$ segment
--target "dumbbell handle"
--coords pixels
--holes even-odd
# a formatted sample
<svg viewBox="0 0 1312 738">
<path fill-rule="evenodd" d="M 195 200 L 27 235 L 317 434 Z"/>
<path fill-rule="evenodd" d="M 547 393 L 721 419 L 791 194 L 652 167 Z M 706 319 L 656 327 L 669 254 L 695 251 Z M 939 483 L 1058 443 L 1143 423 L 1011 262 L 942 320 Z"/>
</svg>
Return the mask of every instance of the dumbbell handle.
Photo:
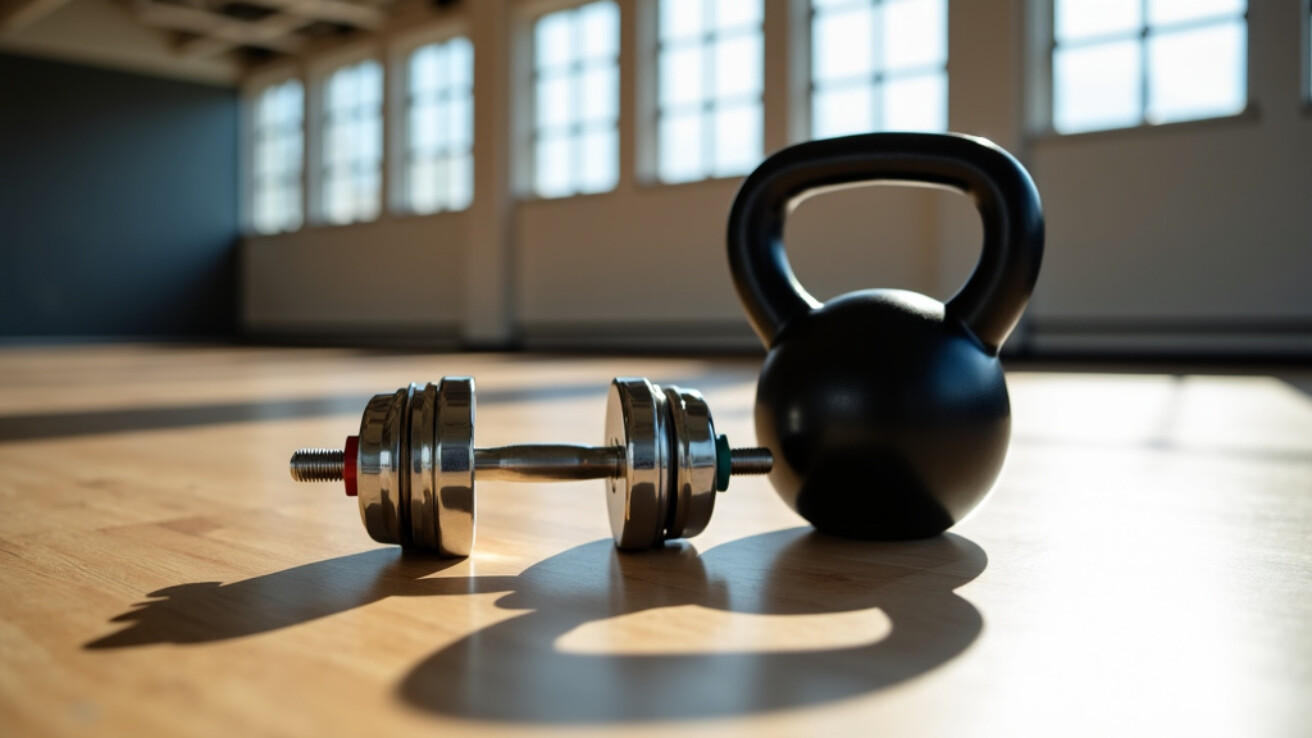
<svg viewBox="0 0 1312 738">
<path fill-rule="evenodd" d="M 625 472 L 625 449 L 619 446 L 602 447 L 572 444 L 520 444 L 516 445 L 474 449 L 475 474 L 479 480 L 524 481 L 559 481 L 601 479 L 623 476 Z M 299 449 L 291 458 L 290 469 L 293 479 L 300 481 L 340 481 L 344 476 L 345 452 L 335 449 Z M 736 448 L 731 450 L 730 462 L 731 474 L 769 474 L 773 459 L 767 448 Z"/>
<path fill-rule="evenodd" d="M 604 447 L 570 444 L 521 444 L 488 448 L 475 448 L 474 455 L 476 479 L 483 480 L 518 481 L 551 480 L 580 480 L 612 478 L 623 474 L 625 461 L 624 449 L 618 446 Z"/>
</svg>

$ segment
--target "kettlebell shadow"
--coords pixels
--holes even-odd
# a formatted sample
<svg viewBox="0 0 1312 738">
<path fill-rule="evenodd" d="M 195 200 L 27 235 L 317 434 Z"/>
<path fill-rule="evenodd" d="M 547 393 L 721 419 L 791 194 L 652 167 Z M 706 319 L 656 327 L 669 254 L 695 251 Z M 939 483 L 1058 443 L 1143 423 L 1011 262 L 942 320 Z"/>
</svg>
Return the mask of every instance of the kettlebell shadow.
<svg viewBox="0 0 1312 738">
<path fill-rule="evenodd" d="M 709 718 L 797 708 L 872 693 L 929 672 L 961 654 L 983 631 L 980 611 L 953 591 L 978 576 L 988 564 L 985 552 L 970 540 L 953 534 L 912 542 L 859 542 L 828 537 L 805 527 L 753 536 L 718 546 L 702 554 L 686 543 L 635 555 L 616 553 L 609 541 L 598 541 L 563 552 L 527 569 L 497 606 L 531 611 L 471 634 L 431 655 L 411 671 L 397 688 L 402 699 L 419 708 L 446 715 L 500 722 L 588 723 Z M 681 653 L 674 643 L 667 652 L 632 654 L 573 652 L 560 648 L 561 639 L 578 627 L 641 611 L 691 605 L 743 615 L 818 615 L 879 609 L 892 625 L 884 637 L 847 647 L 784 650 L 768 643 L 735 652 Z M 679 638 L 676 630 L 653 636 Z"/>
</svg>

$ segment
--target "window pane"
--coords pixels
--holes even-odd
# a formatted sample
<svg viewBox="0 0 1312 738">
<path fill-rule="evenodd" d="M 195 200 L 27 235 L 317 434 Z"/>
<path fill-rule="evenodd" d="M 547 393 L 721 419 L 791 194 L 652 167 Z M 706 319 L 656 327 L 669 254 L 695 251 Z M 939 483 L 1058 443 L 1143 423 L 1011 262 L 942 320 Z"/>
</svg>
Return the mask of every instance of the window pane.
<svg viewBox="0 0 1312 738">
<path fill-rule="evenodd" d="M 724 31 L 747 27 L 758 26 L 762 23 L 762 7 L 761 0 L 715 0 L 715 25 L 720 31 Z"/>
<path fill-rule="evenodd" d="M 1141 120 L 1140 95 L 1140 57 L 1138 40 L 1131 40 L 1070 49 L 1058 48 L 1054 54 L 1054 129 L 1064 133 L 1135 125 Z"/>
<path fill-rule="evenodd" d="M 659 172 L 661 180 L 672 183 L 695 180 L 705 177 L 703 129 L 703 115 L 699 112 L 669 114 L 661 119 L 659 125 L 659 147 L 660 153 Z"/>
<path fill-rule="evenodd" d="M 358 80 L 360 100 L 362 105 L 380 106 L 382 101 L 382 67 L 378 62 L 370 60 L 363 62 L 359 65 Z"/>
<path fill-rule="evenodd" d="M 812 138 L 825 138 L 872 131 L 875 127 L 874 117 L 875 105 L 872 85 L 860 84 L 829 90 L 818 90 L 814 98 L 812 124 Z"/>
<path fill-rule="evenodd" d="M 567 126 L 572 118 L 573 103 L 571 77 L 567 74 L 559 74 L 539 79 L 537 85 L 537 126 L 542 129 L 554 129 Z"/>
<path fill-rule="evenodd" d="M 760 35 L 753 34 L 721 40 L 715 47 L 715 70 L 716 82 L 715 95 L 722 99 L 761 94 L 763 70 Z"/>
<path fill-rule="evenodd" d="M 894 70 L 945 65 L 947 56 L 946 35 L 946 0 L 892 0 L 884 3 L 883 44 L 883 69 Z"/>
<path fill-rule="evenodd" d="M 1244 24 L 1239 20 L 1217 26 L 1152 35 L 1148 41 L 1149 87 L 1148 117 L 1151 123 L 1158 123 L 1234 114 L 1242 111 L 1246 104 L 1245 65 L 1246 44 Z"/>
<path fill-rule="evenodd" d="M 618 10 L 614 2 L 595 2 L 578 9 L 579 32 L 581 48 L 581 58 L 586 59 L 610 59 L 618 56 Z"/>
<path fill-rule="evenodd" d="M 761 110 L 759 104 L 754 103 L 717 110 L 714 117 L 715 136 L 714 161 L 713 171 L 716 176 L 729 176 L 747 173 L 758 163 L 762 155 Z"/>
<path fill-rule="evenodd" d="M 591 69 L 581 75 L 581 91 L 579 103 L 579 114 L 581 122 L 598 122 L 615 120 L 618 113 L 618 75 L 614 64 Z"/>
<path fill-rule="evenodd" d="M 572 169 L 571 141 L 569 135 L 561 135 L 541 139 L 537 142 L 535 168 L 535 189 L 538 195 L 544 197 L 558 197 L 573 194 L 574 188 L 573 179 L 571 175 Z"/>
<path fill-rule="evenodd" d="M 376 164 L 382 161 L 382 123 L 380 117 L 375 114 L 360 121 L 359 126 L 360 143 L 359 162 L 367 164 L 371 163 Z"/>
<path fill-rule="evenodd" d="M 286 144 L 289 149 L 286 168 L 283 174 L 283 179 L 299 181 L 303 170 L 304 150 L 304 137 L 301 129 L 297 128 L 293 133 L 286 138 Z"/>
<path fill-rule="evenodd" d="M 412 160 L 409 167 L 408 196 L 410 209 L 415 213 L 424 214 L 433 212 L 438 209 L 438 200 L 435 165 L 431 159 Z"/>
<path fill-rule="evenodd" d="M 536 67 L 540 70 L 567 66 L 573 59 L 571 48 L 573 44 L 570 11 L 547 14 L 537 21 L 535 28 Z"/>
<path fill-rule="evenodd" d="M 875 11 L 869 7 L 859 7 L 847 11 L 817 14 L 813 26 L 812 53 L 812 76 L 818 80 L 830 80 L 871 75 L 875 69 L 873 36 L 875 25 Z"/>
<path fill-rule="evenodd" d="M 324 142 L 325 143 L 324 158 L 326 164 L 334 168 L 339 167 L 345 162 L 350 160 L 348 146 L 351 138 L 347 135 L 345 125 L 330 122 L 325 131 Z"/>
<path fill-rule="evenodd" d="M 473 139 L 473 114 L 472 97 L 467 92 L 451 99 L 447 107 L 447 114 L 446 118 L 448 130 L 444 138 L 449 147 L 459 150 L 467 150 L 472 147 Z"/>
<path fill-rule="evenodd" d="M 473 178 L 472 157 L 466 153 L 451 158 L 449 163 L 450 169 L 450 186 L 447 205 L 449 210 L 462 210 L 468 207 L 472 201 L 473 191 Z"/>
<path fill-rule="evenodd" d="M 618 162 L 616 122 L 618 115 L 618 6 L 607 0 L 557 12 L 539 19 L 539 29 L 549 21 L 564 30 L 554 32 L 573 46 L 567 54 L 559 55 L 566 63 L 552 67 L 542 65 L 551 55 L 538 52 L 535 87 L 536 110 L 534 131 L 533 188 L 537 195 L 543 197 L 561 197 L 583 192 L 596 192 L 613 188 L 618 178 Z"/>
<path fill-rule="evenodd" d="M 1056 40 L 1061 43 L 1117 34 L 1136 34 L 1142 25 L 1142 0 L 1056 0 L 1054 24 Z"/>
<path fill-rule="evenodd" d="M 704 83 L 705 71 L 702 45 L 691 46 L 663 52 L 660 57 L 659 83 L 661 107 L 668 107 L 701 103 L 705 97 Z"/>
<path fill-rule="evenodd" d="M 439 140 L 438 133 L 438 124 L 436 107 L 432 105 L 416 105 L 410 110 L 409 129 L 411 150 L 427 152 L 432 152 L 437 149 Z"/>
<path fill-rule="evenodd" d="M 1229 16 L 1242 16 L 1246 10 L 1247 0 L 1148 0 L 1148 22 L 1155 25 L 1187 22 L 1196 20 Z"/>
<path fill-rule="evenodd" d="M 357 179 L 355 220 L 371 220 L 377 217 L 379 212 L 381 177 L 377 169 L 363 171 Z"/>
<path fill-rule="evenodd" d="M 275 177 L 278 171 L 275 152 L 276 142 L 266 137 L 263 141 L 256 142 L 254 152 L 254 177 L 263 180 L 269 180 Z"/>
<path fill-rule="evenodd" d="M 941 132 L 947 129 L 946 103 L 947 99 L 947 85 L 946 76 L 943 72 L 890 80 L 884 85 L 883 120 L 883 129 L 893 131 L 914 131 Z"/>
<path fill-rule="evenodd" d="M 663 42 L 697 37 L 704 32 L 705 11 L 702 0 L 662 0 L 659 7 L 660 23 L 660 37 Z"/>
<path fill-rule="evenodd" d="M 579 182 L 578 186 L 579 192 L 590 193 L 603 192 L 614 188 L 616 184 L 618 165 L 617 161 L 618 147 L 616 131 L 612 128 L 590 131 L 582 136 L 580 142 Z"/>
<path fill-rule="evenodd" d="M 429 45 L 418 49 L 411 55 L 409 70 L 409 86 L 412 95 L 430 93 L 438 88 L 437 50 L 435 45 Z"/>
<path fill-rule="evenodd" d="M 282 180 L 286 173 L 298 167 L 292 159 L 293 155 L 291 136 L 279 135 L 269 139 L 265 146 L 267 150 L 267 167 L 265 174 L 272 179 Z"/>
<path fill-rule="evenodd" d="M 473 50 L 471 42 L 463 37 L 458 37 L 446 42 L 448 71 L 447 77 L 449 85 L 456 90 L 470 88 L 473 84 Z"/>
<path fill-rule="evenodd" d="M 345 181 L 337 173 L 327 173 L 324 179 L 324 206 L 326 219 L 331 223 L 340 224 L 349 222 L 350 214 L 347 204 Z"/>
<path fill-rule="evenodd" d="M 760 110 L 763 79 L 762 0 L 661 0 L 663 45 L 659 63 L 658 174 L 664 182 L 684 182 L 716 175 L 737 175 L 754 165 L 761 156 Z"/>
<path fill-rule="evenodd" d="M 466 38 L 457 37 L 447 41 L 422 47 L 411 53 L 411 74 L 423 74 L 425 79 L 410 78 L 411 89 L 422 87 L 420 97 L 411 97 L 407 114 L 408 155 L 405 178 L 405 206 L 408 211 L 423 214 L 463 208 L 467 205 L 469 184 L 459 184 L 451 163 L 454 158 L 465 157 L 472 145 L 472 46 Z M 378 127 L 377 140 L 381 146 L 381 122 L 376 118 L 360 129 L 366 133 Z M 362 151 L 357 161 L 371 161 L 374 157 L 370 151 Z"/>
<path fill-rule="evenodd" d="M 382 145 L 381 103 L 382 97 L 382 66 L 374 60 L 367 60 L 337 70 L 329 77 L 325 102 L 324 151 L 325 172 L 322 187 L 325 216 L 329 222 L 342 223 L 370 219 L 378 214 L 380 196 Z"/>
<path fill-rule="evenodd" d="M 299 181 L 285 185 L 279 189 L 279 208 L 282 215 L 280 226 L 283 230 L 293 230 L 300 227 L 303 220 L 301 202 L 301 189 Z"/>
<path fill-rule="evenodd" d="M 450 181 L 449 160 L 445 157 L 439 157 L 431 160 L 431 173 L 434 195 L 433 210 L 437 210 L 447 203 L 450 192 Z"/>
</svg>

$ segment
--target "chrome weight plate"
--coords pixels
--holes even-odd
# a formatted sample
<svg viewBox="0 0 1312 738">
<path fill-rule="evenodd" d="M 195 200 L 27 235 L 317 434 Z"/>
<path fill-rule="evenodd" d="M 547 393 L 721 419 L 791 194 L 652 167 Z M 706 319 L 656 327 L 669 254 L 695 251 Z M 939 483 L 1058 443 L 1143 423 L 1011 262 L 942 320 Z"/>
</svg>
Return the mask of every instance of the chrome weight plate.
<svg viewBox="0 0 1312 738">
<path fill-rule="evenodd" d="M 716 495 L 716 475 L 717 453 L 716 437 L 708 406 L 700 393 L 671 386 L 664 390 L 670 418 L 670 436 L 673 449 L 672 462 L 673 488 L 668 500 L 673 507 L 667 516 L 669 522 L 664 539 L 687 538 L 700 534 L 708 524 L 712 514 Z"/>
<path fill-rule="evenodd" d="M 622 475 L 607 480 L 606 491 L 610 525 L 617 548 L 626 550 L 649 548 L 664 540 L 670 483 L 670 446 L 667 433 L 668 417 L 665 397 L 656 386 L 642 378 L 616 378 L 609 387 L 604 445 L 622 448 L 625 465 Z"/>
<path fill-rule="evenodd" d="M 362 417 L 359 435 L 357 482 L 360 515 L 367 532 L 375 540 L 383 543 L 409 545 L 409 531 L 404 528 L 406 514 L 404 494 L 407 481 L 402 456 L 409 451 L 403 445 L 409 402 L 417 386 L 412 385 L 394 393 L 375 395 L 367 405 Z"/>
<path fill-rule="evenodd" d="M 474 485 L 475 463 L 474 432 L 475 400 L 473 379 L 469 377 L 444 377 L 435 391 L 436 398 L 433 451 L 434 455 L 435 515 L 436 551 L 443 556 L 468 556 L 472 550 L 475 534 L 475 496 Z"/>
</svg>

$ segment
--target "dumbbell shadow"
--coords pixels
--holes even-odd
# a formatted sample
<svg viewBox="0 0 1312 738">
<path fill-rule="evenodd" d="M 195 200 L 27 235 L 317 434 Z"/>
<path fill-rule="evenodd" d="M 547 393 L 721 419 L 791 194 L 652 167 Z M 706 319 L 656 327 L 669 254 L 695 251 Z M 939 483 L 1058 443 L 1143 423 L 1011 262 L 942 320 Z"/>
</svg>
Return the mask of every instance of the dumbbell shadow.
<svg viewBox="0 0 1312 738">
<path fill-rule="evenodd" d="M 115 623 L 131 623 L 127 628 L 87 643 L 86 649 L 109 649 L 161 643 L 191 644 L 221 641 L 274 631 L 338 614 L 393 596 L 477 593 L 481 591 L 507 591 L 514 585 L 515 577 L 424 578 L 461 562 L 455 559 L 405 555 L 391 547 L 321 561 L 232 583 L 204 582 L 175 585 L 148 594 L 151 599 L 110 620 Z"/>
<path fill-rule="evenodd" d="M 926 672 L 949 661 L 973 642 L 983 628 L 980 612 L 953 591 L 982 573 L 988 558 L 976 544 L 952 534 L 921 541 L 891 544 L 842 541 L 800 528 L 751 537 L 720 545 L 701 555 L 688 543 L 636 555 L 617 553 L 605 540 L 581 546 L 529 567 L 515 582 L 514 592 L 498 600 L 497 606 L 531 611 L 466 636 L 423 661 L 402 681 L 398 692 L 408 702 L 433 712 L 493 721 L 578 723 L 716 717 L 797 707 L 869 693 Z M 768 642 L 743 652 L 679 653 L 677 632 L 663 629 L 659 636 L 675 639 L 666 653 L 636 654 L 573 653 L 560 648 L 561 638 L 587 624 L 601 625 L 621 615 L 691 604 L 738 614 L 800 615 L 853 612 L 879 608 L 891 622 L 891 631 L 882 639 L 852 647 L 776 650 Z"/>
<path fill-rule="evenodd" d="M 392 596 L 446 596 L 507 591 L 496 606 L 528 612 L 470 634 L 421 661 L 397 686 L 400 697 L 425 711 L 491 721 L 583 723 L 724 716 L 816 704 L 871 692 L 927 672 L 960 654 L 982 631 L 980 612 L 953 591 L 982 573 L 988 559 L 977 545 L 954 534 L 908 543 L 866 543 L 834 539 L 799 528 L 734 540 L 701 554 L 686 543 L 638 554 L 617 553 L 609 539 L 585 544 L 539 562 L 517 576 L 429 576 L 460 562 L 401 554 L 394 549 L 381 549 L 329 560 L 224 585 L 212 582 L 179 585 L 151 593 L 156 599 L 113 619 L 130 626 L 85 645 L 89 649 L 110 649 L 158 643 L 206 643 L 264 633 L 344 612 Z M 778 651 L 769 642 L 745 652 L 680 653 L 676 642 L 664 653 L 638 655 L 570 652 L 560 648 L 560 638 L 586 624 L 605 626 L 615 617 L 689 604 L 736 614 L 796 615 L 853 612 L 879 608 L 893 625 L 885 638 L 852 647 Z"/>
</svg>

